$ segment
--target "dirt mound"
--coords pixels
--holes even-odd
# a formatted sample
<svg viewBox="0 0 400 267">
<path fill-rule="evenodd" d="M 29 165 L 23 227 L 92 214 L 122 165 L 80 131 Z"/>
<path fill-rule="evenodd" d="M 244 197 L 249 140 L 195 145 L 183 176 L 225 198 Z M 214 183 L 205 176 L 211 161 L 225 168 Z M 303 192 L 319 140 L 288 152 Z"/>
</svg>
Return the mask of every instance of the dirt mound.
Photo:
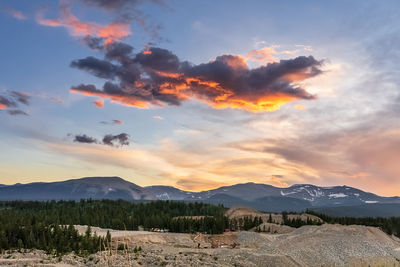
<svg viewBox="0 0 400 267">
<path fill-rule="evenodd" d="M 256 210 L 246 207 L 232 207 L 234 208 L 230 208 L 225 214 L 228 218 L 232 219 L 233 218 L 237 218 L 249 216 L 255 217 L 258 216 L 263 216 L 263 213 L 260 212 Z"/>
<path fill-rule="evenodd" d="M 274 247 L 278 254 L 290 255 L 295 260 L 302 265 L 336 265 L 341 266 L 345 265 L 362 266 L 368 264 L 379 264 L 396 266 L 397 262 L 400 258 L 400 251 L 396 250 L 400 245 L 397 241 L 387 235 L 377 228 L 354 225 L 348 226 L 323 224 L 322 226 L 304 226 L 286 235 L 283 235 L 274 242 Z"/>
</svg>

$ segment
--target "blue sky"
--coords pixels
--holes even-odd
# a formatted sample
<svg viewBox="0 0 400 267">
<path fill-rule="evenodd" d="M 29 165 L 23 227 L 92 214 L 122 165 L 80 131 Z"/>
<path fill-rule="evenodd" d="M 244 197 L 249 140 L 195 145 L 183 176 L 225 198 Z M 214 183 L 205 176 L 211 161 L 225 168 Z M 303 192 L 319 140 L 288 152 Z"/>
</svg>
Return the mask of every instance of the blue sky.
<svg viewBox="0 0 400 267">
<path fill-rule="evenodd" d="M 286 186 L 296 183 L 312 183 L 325 186 L 344 184 L 386 195 L 400 195 L 400 170 L 395 161 L 400 157 L 399 120 L 399 18 L 400 4 L 396 1 L 118 1 L 119 7 L 101 6 L 97 0 L 56 1 L 13 1 L 1 0 L 0 5 L 0 33 L 2 37 L 0 56 L 4 64 L 0 64 L 0 96 L 15 102 L 17 106 L 7 106 L 0 110 L 1 129 L 0 134 L 0 183 L 11 184 L 18 182 L 51 181 L 88 176 L 117 175 L 140 185 L 167 184 L 190 190 L 208 189 L 223 185 L 251 181 Z M 80 62 L 79 67 L 70 67 L 71 62 L 91 56 L 117 65 L 115 59 L 105 60 L 107 43 L 100 49 L 91 49 L 83 40 L 87 34 L 75 33 L 62 13 L 62 4 L 70 7 L 70 16 L 97 29 L 90 37 L 101 37 L 101 27 L 120 22 L 130 29 L 123 37 L 111 37 L 109 43 L 123 43 L 134 48 L 128 60 L 147 51 L 177 56 L 180 62 L 179 73 L 169 69 L 160 74 L 140 63 L 141 79 L 146 82 L 149 75 L 159 75 L 156 79 L 167 79 L 166 75 L 181 75 L 179 79 L 189 79 L 218 86 L 201 84 L 200 89 L 186 87 L 183 92 L 175 79 L 173 86 L 173 100 L 169 93 L 149 103 L 147 92 L 139 98 L 148 104 L 148 108 L 132 107 L 101 92 L 105 79 L 93 76 L 87 62 Z M 242 67 L 247 70 L 284 65 L 281 60 L 290 63 L 310 56 L 314 59 L 297 73 L 285 73 L 285 90 L 265 85 L 260 90 L 235 84 L 230 88 L 217 72 L 204 72 L 217 61 L 231 67 L 233 75 L 240 75 Z M 90 84 L 97 88 L 96 96 L 83 95 L 88 91 L 71 92 L 71 87 Z M 137 93 L 139 84 L 122 84 L 121 92 Z M 264 100 L 280 105 L 254 111 Z M 229 98 L 221 101 L 209 95 L 228 91 Z M 24 104 L 17 99 L 14 91 L 25 94 L 29 104 Z M 118 136 L 123 133 L 129 135 L 129 145 L 122 145 Z M 83 135 L 98 140 L 93 143 L 76 141 Z M 102 142 L 105 135 L 115 136 L 112 146 Z M 92 103 L 96 100 L 104 102 L 104 108 L 98 108 Z M 50 26 L 49 20 L 57 20 L 64 25 Z M 190 67 L 184 67 L 184 61 L 192 62 Z M 157 90 L 167 85 L 157 83 Z M 319 71 L 310 74 L 310 68 L 315 68 Z M 123 124 L 114 124 L 112 120 L 120 120 Z M 117 84 L 119 78 L 108 80 Z M 167 101 L 179 101 L 179 106 Z M 251 85 L 252 81 L 240 80 Z M 130 71 L 122 66 L 121 71 Z"/>
</svg>

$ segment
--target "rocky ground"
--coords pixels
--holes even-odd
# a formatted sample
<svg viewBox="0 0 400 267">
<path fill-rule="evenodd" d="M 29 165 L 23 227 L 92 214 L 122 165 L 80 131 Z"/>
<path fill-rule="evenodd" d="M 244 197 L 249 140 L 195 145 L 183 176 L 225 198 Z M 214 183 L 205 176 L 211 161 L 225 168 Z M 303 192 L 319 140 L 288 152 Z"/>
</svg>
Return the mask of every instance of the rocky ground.
<svg viewBox="0 0 400 267">
<path fill-rule="evenodd" d="M 166 233 L 160 233 L 125 231 L 112 231 L 114 246 L 121 243 L 126 244 L 126 248 L 119 251 L 115 250 L 99 253 L 85 257 L 79 257 L 73 254 L 67 255 L 60 258 L 47 255 L 40 251 L 33 251 L 25 253 L 7 253 L 0 256 L 0 265 L 21 266 L 247 266 L 400 266 L 400 240 L 387 235 L 377 228 L 361 226 L 324 225 L 320 226 L 304 226 L 283 234 L 278 234 L 247 232 L 228 233 L 214 236 Z M 210 248 L 214 242 L 227 247 Z M 99 233 L 107 232 L 105 230 L 93 228 Z M 239 245 L 234 248 L 227 248 L 234 243 Z M 133 251 L 140 246 L 142 251 L 135 252 Z M 85 231 L 83 226 L 80 230 Z M 201 244 L 199 249 L 197 243 Z"/>
</svg>

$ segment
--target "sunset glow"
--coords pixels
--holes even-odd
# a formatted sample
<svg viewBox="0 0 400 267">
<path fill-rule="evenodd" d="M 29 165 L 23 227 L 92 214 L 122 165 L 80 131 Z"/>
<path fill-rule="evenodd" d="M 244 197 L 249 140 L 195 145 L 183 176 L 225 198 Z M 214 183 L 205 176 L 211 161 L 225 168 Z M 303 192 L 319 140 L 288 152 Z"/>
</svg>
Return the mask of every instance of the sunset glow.
<svg viewBox="0 0 400 267">
<path fill-rule="evenodd" d="M 285 187 L 295 184 L 313 184 L 321 186 L 347 185 L 385 196 L 400 195 L 400 82 L 397 70 L 400 54 L 398 3 L 394 1 L 335 1 L 329 4 L 318 1 L 291 1 L 288 5 L 272 1 L 227 1 L 133 1 L 61 0 L 17 1 L 3 0 L 0 15 L 2 40 L 0 76 L 0 119 L 2 124 L 0 134 L 0 185 L 44 181 L 54 181 L 87 176 L 118 176 L 141 186 L 162 184 L 192 191 L 203 190 L 239 183 L 255 182 Z"/>
</svg>

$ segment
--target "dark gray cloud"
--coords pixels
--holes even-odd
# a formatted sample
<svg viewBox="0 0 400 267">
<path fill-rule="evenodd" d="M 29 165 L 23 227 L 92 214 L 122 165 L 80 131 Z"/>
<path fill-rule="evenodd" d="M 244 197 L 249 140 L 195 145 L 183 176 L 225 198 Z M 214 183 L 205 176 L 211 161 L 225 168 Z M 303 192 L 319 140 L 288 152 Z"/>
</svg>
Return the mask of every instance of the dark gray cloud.
<svg viewBox="0 0 400 267">
<path fill-rule="evenodd" d="M 73 140 L 74 142 L 83 143 L 98 143 L 97 139 L 93 137 L 88 136 L 85 134 L 81 134 L 83 135 L 75 135 Z"/>
<path fill-rule="evenodd" d="M 94 137 L 89 136 L 85 134 L 80 134 L 76 135 L 70 134 L 66 135 L 73 138 L 73 142 L 91 144 L 101 144 L 115 147 L 119 147 L 127 145 L 131 144 L 130 143 L 130 136 L 126 133 L 122 133 L 117 135 L 109 134 L 105 135 L 101 141 Z M 113 120 L 113 123 L 115 122 L 119 122 L 121 121 L 115 120 Z"/>
<path fill-rule="evenodd" d="M 7 110 L 7 113 L 11 115 L 23 115 L 27 116 L 29 115 L 25 112 L 21 110 L 17 109 L 13 109 L 11 110 Z"/>
<path fill-rule="evenodd" d="M 90 56 L 83 59 L 77 60 L 71 62 L 71 67 L 73 67 L 88 71 L 88 72 L 97 77 L 101 78 L 110 79 L 114 79 L 116 72 L 118 68 L 115 65 L 108 61 L 95 58 L 95 57 Z"/>
<path fill-rule="evenodd" d="M 0 110 L 6 110 L 8 114 L 13 115 L 28 115 L 26 112 L 19 109 L 18 108 L 20 104 L 29 105 L 30 103 L 29 101 L 31 97 L 31 95 L 25 92 L 19 91 L 10 91 L 12 92 L 7 92 L 6 95 L 0 95 Z M 14 108 L 15 109 L 10 109 L 10 108 Z"/>
<path fill-rule="evenodd" d="M 103 144 L 111 146 L 120 146 L 129 145 L 129 135 L 125 133 L 122 133 L 118 135 L 111 135 L 111 134 L 104 136 L 103 140 Z"/>
<path fill-rule="evenodd" d="M 8 97 L 2 96 L 0 94 L 0 109 L 4 109 L 10 107 L 16 107 L 17 105 L 14 101 L 7 98 Z"/>
<path fill-rule="evenodd" d="M 132 55 L 133 48 L 127 44 L 115 43 L 102 50 L 106 53 L 104 60 L 90 57 L 71 62 L 72 67 L 84 70 L 96 76 L 107 80 L 101 90 L 90 84 L 70 87 L 72 92 L 109 98 L 116 102 L 130 106 L 145 107 L 149 105 L 178 105 L 185 101 L 195 98 L 217 108 L 224 108 L 228 107 L 257 112 L 269 111 L 278 109 L 281 104 L 297 99 L 315 99 L 315 96 L 309 93 L 296 83 L 321 74 L 321 67 L 322 63 L 311 56 L 301 56 L 293 59 L 283 60 L 253 69 L 249 69 L 242 57 L 234 55 L 225 55 L 217 57 L 214 61 L 197 65 L 192 64 L 186 61 L 180 61 L 176 55 L 165 49 L 153 47 Z"/>
<path fill-rule="evenodd" d="M 108 45 L 107 45 L 105 49 L 106 51 L 105 57 L 108 59 L 112 59 L 127 63 L 132 62 L 129 57 L 133 51 L 133 47 L 127 44 L 119 42 L 115 42 Z"/>
<path fill-rule="evenodd" d="M 81 41 L 85 44 L 90 48 L 94 50 L 103 50 L 104 48 L 104 43 L 105 39 L 100 37 L 96 37 L 88 35 L 87 36 L 81 39 Z"/>
<path fill-rule="evenodd" d="M 96 7 L 111 11 L 116 10 L 121 10 L 123 11 L 127 9 L 125 8 L 132 8 L 136 7 L 145 3 L 153 3 L 157 4 L 164 5 L 166 1 L 160 0 L 81 0 L 79 1 L 89 6 Z"/>
</svg>

